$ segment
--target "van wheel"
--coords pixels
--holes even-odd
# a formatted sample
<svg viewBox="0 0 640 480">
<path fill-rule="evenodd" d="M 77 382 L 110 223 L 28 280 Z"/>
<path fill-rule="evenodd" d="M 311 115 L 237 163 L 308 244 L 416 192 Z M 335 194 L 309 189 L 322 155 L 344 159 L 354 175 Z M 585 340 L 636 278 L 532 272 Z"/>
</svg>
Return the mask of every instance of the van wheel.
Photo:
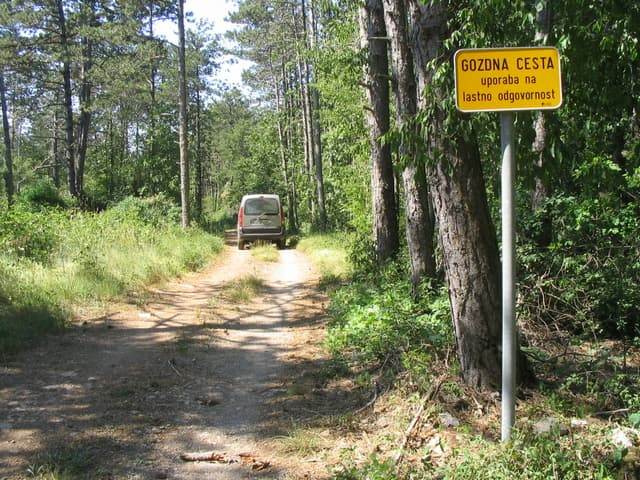
<svg viewBox="0 0 640 480">
<path fill-rule="evenodd" d="M 285 247 L 285 240 L 278 240 L 276 243 L 277 249 L 280 250 L 284 249 Z"/>
<path fill-rule="evenodd" d="M 238 249 L 240 250 L 244 250 L 245 248 L 245 242 L 241 240 L 238 240 Z"/>
</svg>

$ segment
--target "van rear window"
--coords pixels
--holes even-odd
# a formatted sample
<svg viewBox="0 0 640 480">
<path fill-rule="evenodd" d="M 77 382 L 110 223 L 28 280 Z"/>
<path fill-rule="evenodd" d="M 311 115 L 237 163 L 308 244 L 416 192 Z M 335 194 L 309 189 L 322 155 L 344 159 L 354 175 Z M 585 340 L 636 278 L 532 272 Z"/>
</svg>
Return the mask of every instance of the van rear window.
<svg viewBox="0 0 640 480">
<path fill-rule="evenodd" d="M 247 215 L 259 215 L 263 214 L 270 215 L 279 215 L 279 208 L 278 201 L 273 198 L 253 198 L 246 201 L 244 207 L 244 213 Z"/>
</svg>

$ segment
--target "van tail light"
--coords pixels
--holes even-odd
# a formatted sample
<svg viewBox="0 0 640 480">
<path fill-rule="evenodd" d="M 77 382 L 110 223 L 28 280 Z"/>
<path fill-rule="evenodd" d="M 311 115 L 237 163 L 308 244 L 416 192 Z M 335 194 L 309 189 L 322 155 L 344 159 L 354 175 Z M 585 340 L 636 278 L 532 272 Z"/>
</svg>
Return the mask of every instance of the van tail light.
<svg viewBox="0 0 640 480">
<path fill-rule="evenodd" d="M 281 206 L 280 211 L 281 224 L 284 225 L 285 223 L 285 216 L 283 208 Z"/>
<path fill-rule="evenodd" d="M 242 228 L 242 227 L 244 223 L 244 209 L 242 206 L 239 211 L 238 218 L 238 228 Z"/>
</svg>

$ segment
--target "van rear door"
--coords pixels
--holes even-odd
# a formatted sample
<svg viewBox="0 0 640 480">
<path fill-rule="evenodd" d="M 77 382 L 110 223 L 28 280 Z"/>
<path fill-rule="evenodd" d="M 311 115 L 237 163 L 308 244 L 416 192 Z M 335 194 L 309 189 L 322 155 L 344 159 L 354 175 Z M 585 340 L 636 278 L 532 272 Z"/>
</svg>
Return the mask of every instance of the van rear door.
<svg viewBox="0 0 640 480">
<path fill-rule="evenodd" d="M 252 231 L 257 232 L 271 232 L 275 233 L 281 231 L 281 212 L 278 198 L 274 197 L 251 197 L 245 200 L 243 211 L 243 230 L 249 233 Z"/>
</svg>

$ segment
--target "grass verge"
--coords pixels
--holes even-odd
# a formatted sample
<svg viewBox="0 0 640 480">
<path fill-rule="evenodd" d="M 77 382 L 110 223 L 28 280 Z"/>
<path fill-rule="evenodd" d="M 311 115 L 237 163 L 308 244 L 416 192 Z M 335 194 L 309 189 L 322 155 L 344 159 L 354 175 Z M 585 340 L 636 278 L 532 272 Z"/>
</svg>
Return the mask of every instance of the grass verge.
<svg viewBox="0 0 640 480">
<path fill-rule="evenodd" d="M 348 258 L 347 246 L 348 242 L 347 233 L 331 233 L 329 234 L 317 234 L 308 236 L 304 238 L 298 243 L 297 248 L 308 256 L 320 274 L 320 286 L 326 286 L 334 285 L 344 281 L 350 277 L 352 270 Z"/>
<path fill-rule="evenodd" d="M 115 299 L 124 295 L 140 292 L 147 286 L 204 266 L 214 254 L 222 250 L 222 240 L 196 228 L 184 230 L 171 221 L 147 219 L 144 215 L 157 208 L 136 200 L 99 214 L 53 210 L 0 212 L 0 222 L 5 229 L 0 236 L 0 246 L 4 247 L 0 259 L 0 355 L 10 354 L 28 345 L 46 333 L 62 330 L 76 307 Z"/>
</svg>

